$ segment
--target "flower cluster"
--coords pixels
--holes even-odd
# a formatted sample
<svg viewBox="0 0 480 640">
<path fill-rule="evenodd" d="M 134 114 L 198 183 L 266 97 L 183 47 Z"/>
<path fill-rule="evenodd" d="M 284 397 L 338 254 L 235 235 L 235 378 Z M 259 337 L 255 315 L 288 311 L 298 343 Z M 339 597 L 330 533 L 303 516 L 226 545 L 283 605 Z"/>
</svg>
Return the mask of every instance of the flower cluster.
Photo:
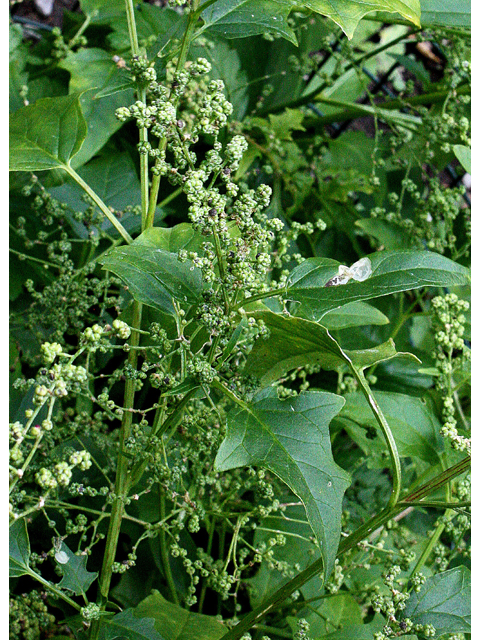
<svg viewBox="0 0 480 640">
<path fill-rule="evenodd" d="M 440 373 L 436 380 L 436 387 L 443 395 L 443 410 L 442 415 L 444 422 L 441 431 L 442 435 L 450 441 L 454 449 L 461 451 L 470 451 L 471 445 L 470 439 L 465 435 L 459 434 L 457 416 L 461 419 L 463 430 L 469 430 L 469 426 L 466 422 L 457 391 L 455 389 L 457 378 L 463 378 L 469 362 L 470 352 L 465 343 L 464 336 L 466 319 L 465 313 L 469 308 L 469 303 L 459 298 L 456 294 L 451 293 L 444 296 L 437 296 L 432 301 L 434 337 L 436 345 L 436 365 Z"/>
</svg>

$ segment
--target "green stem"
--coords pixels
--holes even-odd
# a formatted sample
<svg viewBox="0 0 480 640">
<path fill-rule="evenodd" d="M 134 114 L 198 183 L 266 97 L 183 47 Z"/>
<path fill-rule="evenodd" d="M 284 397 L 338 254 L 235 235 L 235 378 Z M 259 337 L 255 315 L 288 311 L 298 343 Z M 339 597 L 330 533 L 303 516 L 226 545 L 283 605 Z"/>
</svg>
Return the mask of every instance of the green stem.
<svg viewBox="0 0 480 640">
<path fill-rule="evenodd" d="M 452 89 L 446 89 L 409 97 L 408 100 L 396 99 L 388 100 L 377 105 L 378 110 L 389 110 L 398 109 L 406 106 L 411 107 L 423 105 L 435 104 L 441 102 L 451 93 Z M 315 119 L 314 123 L 321 126 L 348 120 L 364 115 L 364 107 L 352 105 L 352 106 L 339 112 L 320 117 Z M 457 95 L 461 95 L 468 94 L 471 89 L 470 85 L 466 84 L 458 87 L 456 90 Z"/>
<path fill-rule="evenodd" d="M 125 443 L 130 435 L 133 415 L 130 410 L 134 405 L 136 381 L 132 379 L 128 379 L 125 384 L 123 412 L 117 462 L 117 469 L 115 485 L 115 497 L 112 506 L 102 567 L 99 580 L 99 593 L 97 602 L 103 612 L 107 605 L 112 573 L 124 511 L 124 505 L 130 486 L 130 480 L 128 470 L 128 458 L 124 455 Z M 141 324 L 142 304 L 135 301 L 133 307 L 132 327 L 139 328 Z M 91 626 L 89 640 L 98 640 L 100 629 L 100 620 L 94 620 Z M 128 356 L 128 363 L 134 371 L 137 365 L 137 349 L 130 349 Z M 136 347 L 139 343 L 140 335 L 134 330 L 129 338 L 129 346 Z"/>
<path fill-rule="evenodd" d="M 107 206 L 101 199 L 71 166 L 65 165 L 64 168 L 71 177 L 79 184 L 95 203 L 106 217 L 117 230 L 127 243 L 132 243 L 132 238 L 123 226 L 117 219 Z"/>
<path fill-rule="evenodd" d="M 153 174 L 152 181 L 149 196 L 149 200 L 147 214 L 147 228 L 153 226 L 155 210 L 157 205 L 157 201 L 160 185 L 161 175 Z M 161 153 L 165 150 L 167 143 L 166 138 L 163 138 L 159 143 L 158 148 Z"/>
<path fill-rule="evenodd" d="M 148 156 L 145 152 L 140 155 L 140 168 L 141 190 L 141 200 L 142 222 L 142 231 L 144 231 L 151 226 L 148 220 L 149 188 Z M 145 128 L 140 128 L 139 133 L 139 139 L 142 144 L 146 144 L 148 141 L 148 130 Z M 146 105 L 146 92 L 144 88 L 139 92 L 139 100 Z"/>
<path fill-rule="evenodd" d="M 56 596 L 60 598 L 66 602 L 71 606 L 78 611 L 82 610 L 80 605 L 79 605 L 53 584 L 44 579 L 41 575 L 32 570 L 28 571 L 28 575 L 39 582 Z"/>
<path fill-rule="evenodd" d="M 338 556 L 353 548 L 375 530 L 383 525 L 402 511 L 406 504 L 409 505 L 416 500 L 426 496 L 432 491 L 444 485 L 458 475 L 465 472 L 469 467 L 471 458 L 467 457 L 435 478 L 404 498 L 402 503 L 398 503 L 393 507 L 386 506 L 379 514 L 374 516 L 353 533 L 339 543 Z M 239 640 L 245 633 L 294 592 L 323 569 L 322 559 L 318 559 L 294 578 L 288 582 L 248 615 L 236 626 L 221 638 L 221 640 Z"/>
<path fill-rule="evenodd" d="M 315 97 L 328 87 L 328 83 L 323 83 L 323 84 L 301 96 L 301 97 L 295 100 L 291 100 L 272 107 L 261 110 L 258 113 L 259 116 L 264 116 L 271 113 L 282 111 L 287 108 L 295 108 L 309 103 L 315 100 Z M 358 57 L 357 59 L 346 65 L 343 71 L 343 75 L 356 66 L 377 55 L 388 49 L 403 40 L 408 41 L 406 33 Z M 421 30 L 417 29 L 411 32 L 416 33 Z"/>
<path fill-rule="evenodd" d="M 374 397 L 362 371 L 358 371 L 351 363 L 350 367 L 355 377 L 358 382 L 386 440 L 392 465 L 392 480 L 393 484 L 392 491 L 388 506 L 393 507 L 398 502 L 401 489 L 401 478 L 402 476 L 400 459 L 393 434 L 383 413 Z"/>
<path fill-rule="evenodd" d="M 22 259 L 27 259 L 36 262 L 45 266 L 49 268 L 55 268 L 59 269 L 64 267 L 63 266 L 46 261 L 20 252 L 10 247 L 9 250 L 12 253 L 19 256 L 21 260 Z"/>
<path fill-rule="evenodd" d="M 159 530 L 160 555 L 161 553 L 162 564 L 165 574 L 166 579 L 171 595 L 172 599 L 175 604 L 179 605 L 179 601 L 171 569 L 165 533 L 165 524 Z M 165 491 L 160 487 L 160 519 L 164 521 L 166 516 L 165 499 Z"/>
<path fill-rule="evenodd" d="M 85 20 L 78 30 L 70 40 L 67 47 L 71 48 L 75 45 L 77 40 L 85 31 L 88 27 L 91 21 L 92 17 L 92 15 L 87 15 Z"/>
<path fill-rule="evenodd" d="M 217 378 L 212 381 L 211 386 L 222 392 L 225 395 L 244 410 L 250 411 L 248 404 L 239 398 L 218 378 Z"/>
<path fill-rule="evenodd" d="M 471 501 L 453 502 L 431 501 L 426 501 L 420 500 L 418 501 L 411 501 L 407 503 L 402 501 L 398 503 L 404 506 L 414 506 L 432 508 L 445 509 L 449 509 L 453 510 L 463 508 L 467 508 L 471 507 Z"/>
<path fill-rule="evenodd" d="M 222 295 L 223 295 L 225 307 L 225 312 L 228 316 L 230 309 L 230 305 L 227 291 L 225 285 L 226 276 L 220 242 L 218 235 L 215 229 L 213 231 L 215 249 L 221 282 Z"/>
<path fill-rule="evenodd" d="M 184 66 L 193 37 L 196 23 L 199 17 L 196 12 L 198 0 L 193 0 L 192 12 L 189 15 L 187 27 L 183 37 L 178 62 L 177 61 L 176 73 L 178 73 Z M 153 175 L 149 196 L 147 213 L 146 218 L 146 228 L 153 226 L 154 216 L 157 202 L 161 179 L 161 175 Z M 158 149 L 162 154 L 165 151 L 167 144 L 166 138 L 162 138 L 159 142 Z"/>
<path fill-rule="evenodd" d="M 286 295 L 286 287 L 279 287 L 281 288 L 271 290 L 266 292 L 255 294 L 247 298 L 244 298 L 234 306 L 232 310 L 236 311 L 242 307 L 252 302 L 269 298 L 274 296 L 281 295 Z"/>
<path fill-rule="evenodd" d="M 125 0 L 125 4 L 127 21 L 129 34 L 130 43 L 131 45 L 132 55 L 140 55 L 136 26 L 134 8 L 133 0 Z"/>
<path fill-rule="evenodd" d="M 158 425 L 156 415 L 151 437 L 155 436 L 160 437 L 170 429 L 176 426 L 182 418 L 183 412 L 186 406 L 192 397 L 196 392 L 198 388 L 194 388 L 185 394 L 184 398 L 180 402 L 175 409 L 162 424 Z M 131 485 L 133 487 L 139 482 L 148 464 L 148 460 L 142 460 L 133 467 L 130 475 Z M 148 442 L 145 449 L 148 450 L 150 442 Z M 158 415 L 164 415 L 159 413 Z"/>
<path fill-rule="evenodd" d="M 147 217 L 149 194 L 148 171 L 148 155 L 143 152 L 140 156 L 140 170 L 141 192 L 142 232 L 148 227 L 148 215 Z M 130 43 L 132 56 L 137 58 L 140 54 L 133 1 L 134 0 L 125 0 L 126 13 Z M 146 128 L 142 127 L 139 131 L 139 136 L 140 142 L 144 144 L 148 142 L 148 132 Z M 140 102 L 146 105 L 146 88 L 137 89 L 137 95 Z"/>
<path fill-rule="evenodd" d="M 9 489 L 9 494 L 11 494 L 16 485 L 25 472 L 33 458 L 43 438 L 45 431 L 41 430 L 36 439 L 32 448 L 22 466 L 20 470 L 20 475 L 17 475 L 12 482 Z M 50 420 L 51 418 L 56 398 L 54 396 L 50 398 L 49 403 L 47 416 L 47 420 Z"/>
<path fill-rule="evenodd" d="M 410 579 L 417 573 L 420 571 L 429 557 L 445 528 L 445 523 L 441 522 L 436 528 L 434 532 L 423 551 L 414 568 L 410 577 Z M 451 493 L 450 486 L 448 483 L 446 486 L 446 496 L 447 502 L 451 497 Z M 453 510 L 447 509 L 444 514 L 447 518 L 455 512 Z"/>
<path fill-rule="evenodd" d="M 168 204 L 182 193 L 183 193 L 183 187 L 179 187 L 169 195 L 164 198 L 157 206 L 161 209 L 162 208 Z"/>
<path fill-rule="evenodd" d="M 449 468 L 434 478 L 412 492 L 402 499 L 403 506 L 418 501 L 427 496 L 434 491 L 440 488 L 454 478 L 464 473 L 469 470 L 471 464 L 471 460 L 470 456 L 467 456 L 458 463 Z"/>
<path fill-rule="evenodd" d="M 215 529 L 216 518 L 214 515 L 210 523 L 209 532 L 209 536 L 207 546 L 207 550 L 206 552 L 208 556 L 212 556 L 211 555 L 213 544 L 213 540 Z M 198 613 L 202 613 L 205 598 L 207 589 L 207 581 L 208 580 L 204 579 L 202 584 L 201 595 L 200 593 Z"/>
</svg>

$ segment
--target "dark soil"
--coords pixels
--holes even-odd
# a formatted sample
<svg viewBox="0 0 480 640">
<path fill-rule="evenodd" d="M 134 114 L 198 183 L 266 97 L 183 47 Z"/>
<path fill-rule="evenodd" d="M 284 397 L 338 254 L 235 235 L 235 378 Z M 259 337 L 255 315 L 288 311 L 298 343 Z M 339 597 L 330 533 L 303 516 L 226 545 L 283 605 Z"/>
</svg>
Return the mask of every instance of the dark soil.
<svg viewBox="0 0 480 640">
<path fill-rule="evenodd" d="M 63 14 L 64 10 L 75 11 L 79 10 L 79 0 L 55 0 L 52 13 L 49 17 L 45 16 L 37 9 L 33 0 L 23 0 L 22 2 L 16 3 L 11 7 L 11 15 L 16 16 L 53 27 L 57 26 L 61 28 L 63 21 Z"/>
</svg>

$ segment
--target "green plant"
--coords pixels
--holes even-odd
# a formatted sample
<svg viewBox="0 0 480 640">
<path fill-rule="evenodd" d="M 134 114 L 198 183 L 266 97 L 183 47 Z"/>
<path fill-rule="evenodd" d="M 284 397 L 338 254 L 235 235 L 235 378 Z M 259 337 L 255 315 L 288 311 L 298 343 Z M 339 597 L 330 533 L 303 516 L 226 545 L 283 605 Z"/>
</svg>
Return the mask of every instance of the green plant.
<svg viewBox="0 0 480 640">
<path fill-rule="evenodd" d="M 12 638 L 68 637 L 108 640 L 295 638 L 457 638 L 470 633 L 469 594 L 470 421 L 469 416 L 469 290 L 470 212 L 463 203 L 464 187 L 446 185 L 447 170 L 468 169 L 470 67 L 467 16 L 453 11 L 446 22 L 434 0 L 419 3 L 378 0 L 365 16 L 362 3 L 215 1 L 170 2 L 171 8 L 127 1 L 81 0 L 82 13 L 66 14 L 64 26 L 30 45 L 17 24 L 11 24 L 12 283 L 10 473 L 10 571 L 12 583 Z M 395 96 L 379 103 L 368 75 L 396 65 Z M 418 43 L 447 42 L 431 74 L 410 52 Z M 365 117 L 365 127 L 340 132 L 329 125 Z"/>
</svg>

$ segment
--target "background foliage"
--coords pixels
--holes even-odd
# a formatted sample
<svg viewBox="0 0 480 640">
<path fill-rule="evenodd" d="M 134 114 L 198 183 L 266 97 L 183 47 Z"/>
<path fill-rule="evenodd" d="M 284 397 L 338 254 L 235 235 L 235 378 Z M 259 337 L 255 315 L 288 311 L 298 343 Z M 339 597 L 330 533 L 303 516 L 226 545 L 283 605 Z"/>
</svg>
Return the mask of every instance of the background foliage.
<svg viewBox="0 0 480 640">
<path fill-rule="evenodd" d="M 10 27 L 11 301 L 10 555 L 12 639 L 169 640 L 306 639 L 470 638 L 470 411 L 469 257 L 470 253 L 470 13 L 467 1 L 247 0 L 137 3 L 121 0 L 81 0 L 79 11 L 64 11 L 62 30 L 25 18 L 13 3 Z"/>
</svg>

